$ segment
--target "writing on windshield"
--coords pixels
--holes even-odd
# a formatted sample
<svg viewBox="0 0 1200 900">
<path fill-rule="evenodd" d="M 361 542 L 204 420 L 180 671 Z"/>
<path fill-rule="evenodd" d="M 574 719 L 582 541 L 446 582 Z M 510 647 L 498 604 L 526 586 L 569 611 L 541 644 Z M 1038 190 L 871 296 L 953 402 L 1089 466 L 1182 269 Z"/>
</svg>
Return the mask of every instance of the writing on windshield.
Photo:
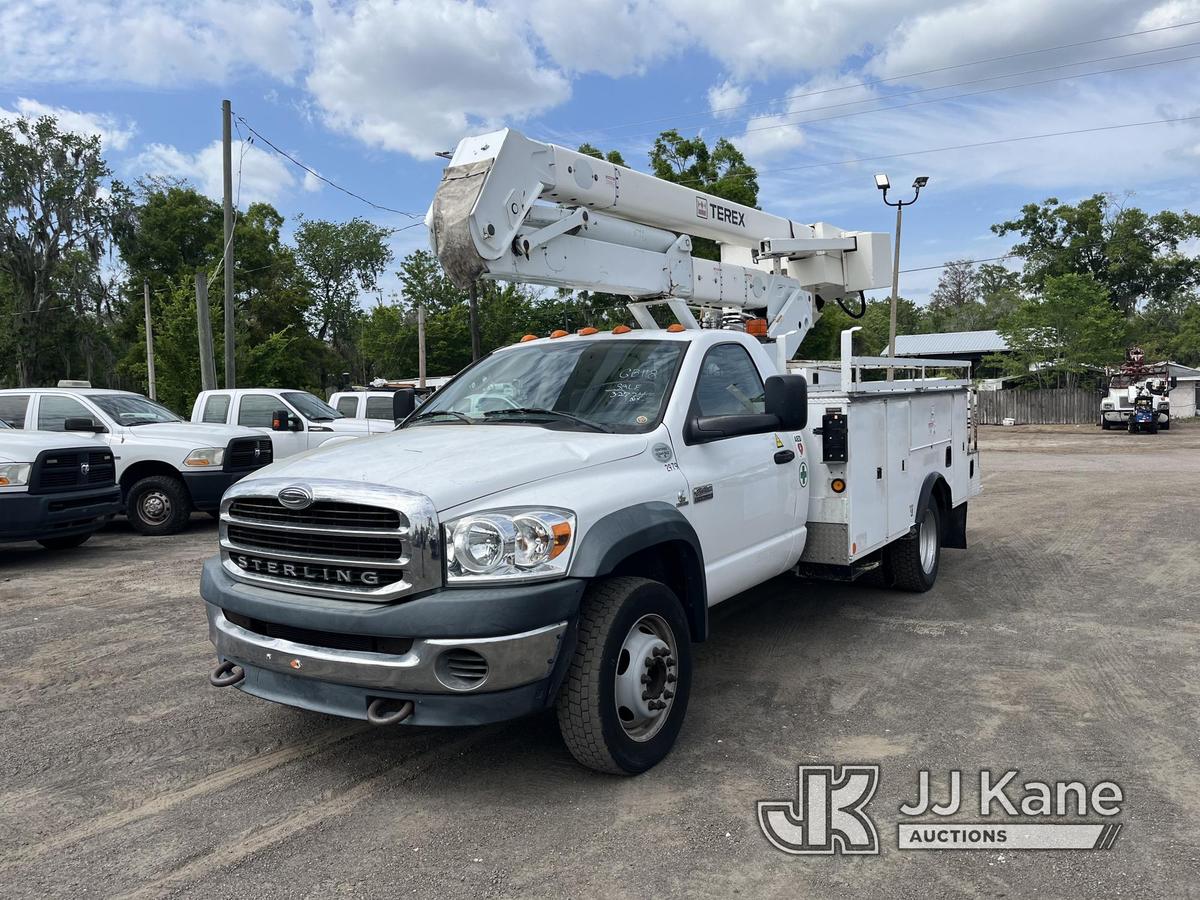
<svg viewBox="0 0 1200 900">
<path fill-rule="evenodd" d="M 590 424 L 605 431 L 634 432 L 649 430 L 658 424 L 672 383 L 686 347 L 682 342 L 643 340 L 600 340 L 528 345 L 494 354 L 440 392 L 422 408 L 421 421 L 450 425 L 464 420 L 504 424 L 524 420 L 551 427 L 587 429 Z"/>
</svg>

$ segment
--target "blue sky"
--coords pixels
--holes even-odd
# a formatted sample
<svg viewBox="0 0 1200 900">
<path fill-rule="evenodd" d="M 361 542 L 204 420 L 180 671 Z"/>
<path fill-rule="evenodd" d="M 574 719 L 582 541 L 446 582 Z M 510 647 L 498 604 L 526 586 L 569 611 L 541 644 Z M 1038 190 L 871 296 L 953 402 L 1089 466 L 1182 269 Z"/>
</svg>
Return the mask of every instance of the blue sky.
<svg viewBox="0 0 1200 900">
<path fill-rule="evenodd" d="M 445 163 L 431 155 L 465 135 L 509 124 L 536 138 L 574 146 L 584 140 L 621 151 L 634 168 L 646 167 L 646 149 L 662 127 L 733 140 L 760 170 L 760 206 L 803 222 L 826 221 L 857 230 L 891 230 L 894 220 L 873 188 L 872 173 L 886 170 L 896 186 L 927 174 L 931 185 L 905 219 L 902 268 L 936 266 L 950 259 L 993 257 L 1009 249 L 988 227 L 1047 195 L 1069 201 L 1107 190 L 1149 209 L 1200 207 L 1200 119 L 936 153 L 915 151 L 1055 132 L 1200 115 L 1200 50 L 1200 0 L 988 0 L 874 0 L 743 2 L 732 0 L 366 0 L 362 2 L 78 0 L 7 0 L 0 9 L 0 116 L 54 112 L 67 128 L 100 132 L 117 177 L 128 181 L 148 173 L 178 176 L 220 197 L 220 102 L 225 97 L 260 133 L 322 175 L 384 206 L 423 215 Z M 373 209 L 316 181 L 260 143 L 234 149 L 242 161 L 241 201 L 270 200 L 285 216 L 343 219 L 357 214 L 396 228 L 415 220 Z M 938 272 L 904 274 L 902 293 L 926 297 Z M 418 226 L 393 237 L 397 256 L 426 242 Z M 887 161 L 824 165 L 902 153 Z M 1087 41 L 1092 43 L 1046 53 L 1028 51 Z"/>
</svg>

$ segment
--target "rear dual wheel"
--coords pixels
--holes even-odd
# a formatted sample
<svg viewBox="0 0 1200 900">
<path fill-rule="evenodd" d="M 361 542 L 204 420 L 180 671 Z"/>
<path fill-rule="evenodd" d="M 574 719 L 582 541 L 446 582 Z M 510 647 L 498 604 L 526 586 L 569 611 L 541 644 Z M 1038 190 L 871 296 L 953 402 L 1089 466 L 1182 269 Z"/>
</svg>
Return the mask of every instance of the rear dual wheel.
<svg viewBox="0 0 1200 900">
<path fill-rule="evenodd" d="M 577 646 L 557 701 L 558 722 L 567 747 L 579 762 L 595 770 L 617 774 L 637 774 L 651 768 L 668 754 L 682 726 L 690 694 L 692 659 L 688 623 L 678 599 L 664 584 L 643 578 L 617 577 L 597 582 L 589 589 L 582 604 Z"/>
<path fill-rule="evenodd" d="M 940 563 L 941 539 L 941 515 L 939 505 L 932 499 L 919 516 L 912 533 L 885 548 L 885 563 L 894 587 L 915 592 L 927 592 L 935 583 Z"/>
</svg>

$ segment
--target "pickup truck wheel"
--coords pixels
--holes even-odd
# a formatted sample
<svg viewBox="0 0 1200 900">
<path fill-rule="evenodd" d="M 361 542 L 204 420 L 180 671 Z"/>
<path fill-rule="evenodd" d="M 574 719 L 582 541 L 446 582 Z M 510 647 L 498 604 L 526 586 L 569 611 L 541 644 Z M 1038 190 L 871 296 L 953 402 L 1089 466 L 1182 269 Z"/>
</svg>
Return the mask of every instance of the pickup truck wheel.
<svg viewBox="0 0 1200 900">
<path fill-rule="evenodd" d="M 885 549 L 887 565 L 893 585 L 901 589 L 916 592 L 927 592 L 933 585 L 936 579 L 940 562 L 940 511 L 936 502 L 930 502 L 919 517 L 915 527 L 915 534 L 894 542 Z"/>
<path fill-rule="evenodd" d="M 37 543 L 49 550 L 60 550 L 69 549 L 80 546 L 90 538 L 93 534 L 89 533 L 64 537 L 47 538 L 38 540 Z"/>
<path fill-rule="evenodd" d="M 558 722 L 567 747 L 580 764 L 613 774 L 637 774 L 650 769 L 668 754 L 675 741 L 685 715 L 690 692 L 692 660 L 688 626 L 681 605 L 672 592 L 659 582 L 633 577 L 616 577 L 595 583 L 585 595 L 582 605 L 577 646 L 557 701 Z"/>
<path fill-rule="evenodd" d="M 126 506 L 127 518 L 135 530 L 145 535 L 159 536 L 176 534 L 184 530 L 189 521 L 192 509 L 192 501 L 186 487 L 180 480 L 167 476 L 149 476 L 136 482 L 128 491 Z"/>
</svg>

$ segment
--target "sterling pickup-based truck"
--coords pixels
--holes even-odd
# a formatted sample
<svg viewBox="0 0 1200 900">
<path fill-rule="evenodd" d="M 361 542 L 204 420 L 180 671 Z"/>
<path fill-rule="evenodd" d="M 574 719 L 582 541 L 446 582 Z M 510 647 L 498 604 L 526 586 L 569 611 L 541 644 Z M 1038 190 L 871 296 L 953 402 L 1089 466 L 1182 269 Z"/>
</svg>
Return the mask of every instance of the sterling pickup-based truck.
<svg viewBox="0 0 1200 900">
<path fill-rule="evenodd" d="M 0 418 L 0 542 L 35 541 L 52 551 L 80 546 L 113 515 L 121 510 L 120 491 L 116 484 L 113 455 L 109 448 L 90 438 L 34 431 L 27 432 L 14 429 Z"/>
<path fill-rule="evenodd" d="M 785 572 L 847 580 L 874 569 L 892 587 L 923 592 L 935 584 L 945 547 L 965 548 L 967 501 L 981 490 L 978 454 L 968 425 L 968 381 L 938 376 L 869 380 L 887 366 L 942 371 L 965 365 L 951 361 L 854 357 L 845 331 L 841 361 L 823 366 L 789 363 L 821 305 L 889 281 L 887 239 L 790 222 L 505 131 L 460 143 L 429 215 L 436 249 L 447 273 L 460 282 L 480 276 L 630 293 L 638 327 L 531 335 L 478 361 L 413 411 L 411 394 L 396 392 L 395 408 L 404 423 L 391 433 L 280 461 L 234 485 L 222 501 L 219 555 L 204 564 L 201 589 L 218 660 L 209 680 L 264 699 L 384 725 L 465 725 L 499 721 L 554 707 L 568 748 L 584 765 L 615 773 L 641 773 L 663 758 L 674 743 L 693 695 L 693 645 L 710 638 L 710 607 Z M 688 232 L 732 243 L 721 263 L 691 257 Z M 630 221 L 588 210 L 611 209 L 614 178 Z M 665 302 L 679 321 L 667 328 L 656 325 L 650 308 Z M 796 602 L 817 593 L 820 585 L 796 580 Z M 742 251 L 753 226 L 755 254 Z"/>
</svg>

